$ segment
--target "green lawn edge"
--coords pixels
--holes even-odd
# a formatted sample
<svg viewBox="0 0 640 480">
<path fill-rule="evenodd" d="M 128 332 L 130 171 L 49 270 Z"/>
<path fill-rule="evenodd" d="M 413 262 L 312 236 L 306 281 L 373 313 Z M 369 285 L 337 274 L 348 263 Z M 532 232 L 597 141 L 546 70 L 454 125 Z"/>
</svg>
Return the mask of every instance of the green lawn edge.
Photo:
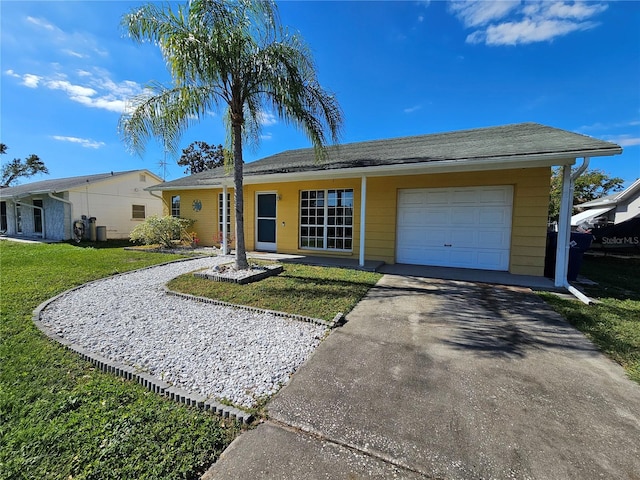
<svg viewBox="0 0 640 480">
<path fill-rule="evenodd" d="M 640 384 L 640 274 L 640 258 L 619 258 L 612 256 L 597 257 L 585 256 L 581 270 L 581 275 L 597 283 L 597 285 L 584 285 L 585 291 L 596 303 L 587 305 L 575 299 L 567 299 L 551 293 L 539 292 L 540 296 L 556 311 L 562 315 L 565 319 L 583 333 L 607 356 L 622 366 L 630 379 Z"/>
<path fill-rule="evenodd" d="M 32 322 L 32 312 L 42 302 L 66 290 L 96 279 L 166 262 L 182 256 L 126 251 L 121 246 L 94 248 L 64 244 L 25 244 L 0 240 L 0 480 L 42 478 L 53 479 L 196 479 L 202 475 L 242 429 L 237 423 L 197 409 L 169 401 L 129 381 L 103 373 L 39 332 Z"/>
</svg>

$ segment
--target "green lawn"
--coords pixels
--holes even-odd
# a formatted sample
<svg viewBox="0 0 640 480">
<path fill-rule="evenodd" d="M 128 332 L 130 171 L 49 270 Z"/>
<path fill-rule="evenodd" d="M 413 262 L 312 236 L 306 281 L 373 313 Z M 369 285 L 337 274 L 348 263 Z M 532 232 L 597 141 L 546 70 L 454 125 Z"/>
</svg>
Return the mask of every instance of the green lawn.
<svg viewBox="0 0 640 480">
<path fill-rule="evenodd" d="M 586 305 L 576 300 L 566 300 L 552 294 L 541 294 L 549 304 L 589 338 L 607 355 L 624 367 L 630 378 L 640 384 L 640 259 L 622 259 L 611 257 L 590 257 L 586 256 L 581 271 L 582 275 L 598 283 L 598 285 L 585 287 L 587 294 L 599 302 L 592 305 Z"/>
<path fill-rule="evenodd" d="M 195 277 L 191 274 L 183 275 L 169 282 L 168 287 L 172 290 L 231 303 L 279 311 L 328 320 L 333 319 L 338 312 L 346 313 L 350 311 L 374 284 L 381 278 L 381 274 L 350 269 L 321 267 L 291 264 L 285 264 L 283 273 L 258 282 L 242 285 L 212 281 Z"/>
<path fill-rule="evenodd" d="M 216 416 L 174 403 L 149 392 L 140 386 L 111 375 L 102 373 L 42 335 L 33 325 L 31 315 L 35 307 L 45 300 L 67 289 L 94 279 L 171 260 L 178 256 L 127 251 L 103 243 L 100 249 L 79 247 L 67 244 L 45 245 L 0 241 L 0 479 L 197 479 L 209 467 L 240 430 L 240 426 Z"/>
</svg>

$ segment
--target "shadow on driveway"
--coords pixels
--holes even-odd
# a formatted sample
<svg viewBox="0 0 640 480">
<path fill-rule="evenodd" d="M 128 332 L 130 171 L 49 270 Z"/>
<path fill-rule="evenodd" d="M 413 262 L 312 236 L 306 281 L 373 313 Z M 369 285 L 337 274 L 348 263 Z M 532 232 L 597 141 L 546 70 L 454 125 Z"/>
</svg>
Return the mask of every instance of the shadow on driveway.
<svg viewBox="0 0 640 480">
<path fill-rule="evenodd" d="M 599 353 L 592 344 L 530 291 L 518 288 L 386 274 L 347 317 L 348 322 L 329 336 L 290 381 L 268 404 L 269 421 L 236 440 L 212 469 L 208 478 L 410 478 L 627 479 L 640 478 L 640 387 L 626 378 L 622 369 Z"/>
</svg>

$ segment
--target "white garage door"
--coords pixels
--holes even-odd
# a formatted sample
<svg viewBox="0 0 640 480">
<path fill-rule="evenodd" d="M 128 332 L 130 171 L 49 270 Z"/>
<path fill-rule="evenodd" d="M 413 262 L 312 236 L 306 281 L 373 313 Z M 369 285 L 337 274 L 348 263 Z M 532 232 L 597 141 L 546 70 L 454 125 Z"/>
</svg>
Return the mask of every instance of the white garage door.
<svg viewBox="0 0 640 480">
<path fill-rule="evenodd" d="M 399 191 L 396 262 L 400 263 L 493 270 L 508 270 L 509 258 L 513 190 L 511 186 L 487 187 L 407 189 Z"/>
</svg>

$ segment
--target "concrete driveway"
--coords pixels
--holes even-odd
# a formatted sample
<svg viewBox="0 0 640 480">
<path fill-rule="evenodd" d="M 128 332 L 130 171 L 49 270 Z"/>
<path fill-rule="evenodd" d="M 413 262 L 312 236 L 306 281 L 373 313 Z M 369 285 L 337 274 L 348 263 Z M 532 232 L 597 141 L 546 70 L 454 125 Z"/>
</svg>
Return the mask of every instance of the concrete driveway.
<svg viewBox="0 0 640 480">
<path fill-rule="evenodd" d="M 585 337 L 565 322 L 530 291 L 521 288 L 393 275 L 386 275 L 348 316 L 348 323 L 331 334 L 292 379 L 268 404 L 270 420 L 238 438 L 203 478 L 260 478 L 349 479 L 365 478 L 526 479 L 640 479 L 640 387 L 626 378 L 622 369 L 599 353 Z"/>
</svg>

